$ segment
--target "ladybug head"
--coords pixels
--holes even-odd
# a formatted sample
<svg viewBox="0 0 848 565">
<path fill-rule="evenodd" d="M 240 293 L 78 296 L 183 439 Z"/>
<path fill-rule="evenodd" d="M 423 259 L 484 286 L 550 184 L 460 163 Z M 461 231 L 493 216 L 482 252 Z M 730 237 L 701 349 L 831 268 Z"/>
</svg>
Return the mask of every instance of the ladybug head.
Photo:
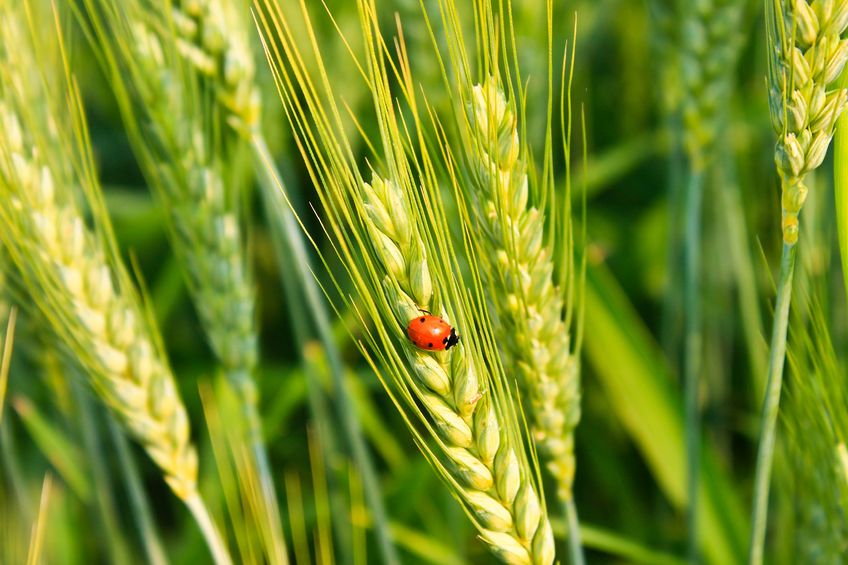
<svg viewBox="0 0 848 565">
<path fill-rule="evenodd" d="M 451 331 L 445 346 L 445 350 L 449 350 L 449 349 L 457 344 L 460 340 L 460 336 L 456 334 L 455 330 L 451 328 Z"/>
</svg>

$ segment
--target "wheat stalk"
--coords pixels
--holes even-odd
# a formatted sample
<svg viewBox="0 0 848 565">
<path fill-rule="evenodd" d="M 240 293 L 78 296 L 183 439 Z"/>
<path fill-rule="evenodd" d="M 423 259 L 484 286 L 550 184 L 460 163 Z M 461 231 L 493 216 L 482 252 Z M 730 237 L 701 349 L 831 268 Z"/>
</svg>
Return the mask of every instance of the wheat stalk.
<svg viewBox="0 0 848 565">
<path fill-rule="evenodd" d="M 396 330 L 395 339 L 405 342 L 402 348 L 415 379 L 410 385 L 434 422 L 445 445 L 445 452 L 459 487 L 459 495 L 468 505 L 481 525 L 481 536 L 498 556 L 508 563 L 552 563 L 555 552 L 552 533 L 536 492 L 521 466 L 504 425 L 471 360 L 467 356 L 462 341 L 448 352 L 429 352 L 418 348 L 405 338 L 404 328 L 433 304 L 433 288 L 424 243 L 416 228 L 408 200 L 396 184 L 375 174 L 370 184 L 364 183 L 362 197 L 367 211 L 366 226 L 373 238 L 375 251 L 385 269 L 384 290 L 395 318 L 388 326 Z"/>
<path fill-rule="evenodd" d="M 547 462 L 547 469 L 556 480 L 560 499 L 570 501 L 575 468 L 573 434 L 580 418 L 580 390 L 578 360 L 571 353 L 570 333 L 564 319 L 563 293 L 554 282 L 552 252 L 544 237 L 545 219 L 543 212 L 529 203 L 527 167 L 520 148 L 517 119 L 496 79 L 491 76 L 486 82 L 472 87 L 470 128 L 472 173 L 486 250 L 483 259 L 495 320 L 496 334 L 505 354 L 505 366 L 515 373 L 526 392 L 532 419 L 533 436 Z"/>
</svg>

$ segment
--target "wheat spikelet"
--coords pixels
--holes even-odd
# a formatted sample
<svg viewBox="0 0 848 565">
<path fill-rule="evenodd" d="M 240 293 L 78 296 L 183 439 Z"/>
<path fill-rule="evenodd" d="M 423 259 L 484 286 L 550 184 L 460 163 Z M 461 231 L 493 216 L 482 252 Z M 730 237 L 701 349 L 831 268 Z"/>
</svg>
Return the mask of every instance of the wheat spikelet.
<svg viewBox="0 0 848 565">
<path fill-rule="evenodd" d="M 770 60 L 769 65 L 769 98 L 772 122 L 778 137 L 775 154 L 776 166 L 782 181 L 782 197 L 784 241 L 791 246 L 798 240 L 798 215 L 804 203 L 808 190 L 804 182 L 806 175 L 822 163 L 833 135 L 836 121 L 848 103 L 848 90 L 834 86 L 848 59 L 848 40 L 843 38 L 848 22 L 848 2 L 833 0 L 810 2 L 806 0 L 775 0 L 768 11 Z"/>
<path fill-rule="evenodd" d="M 454 476 L 459 484 L 459 494 L 475 515 L 481 527 L 481 536 L 498 556 L 508 563 L 551 563 L 555 557 L 552 533 L 534 487 L 523 469 L 495 408 L 478 378 L 476 371 L 461 342 L 448 352 L 427 352 L 416 347 L 405 338 L 404 329 L 410 321 L 421 315 L 421 310 L 431 306 L 433 290 L 425 248 L 410 212 L 409 204 L 398 185 L 375 175 L 371 183 L 363 185 L 363 199 L 367 212 L 367 226 L 373 238 L 375 251 L 385 268 L 384 289 L 396 319 L 389 325 L 397 330 L 396 338 L 404 342 L 403 350 L 417 380 L 411 384 L 419 400 L 433 420 L 445 445 L 445 452 Z"/>
<path fill-rule="evenodd" d="M 74 202 L 76 187 L 63 171 L 57 171 L 45 157 L 48 144 L 34 144 L 8 100 L 8 91 L 0 108 L 4 136 L 0 144 L 0 177 L 2 181 L 2 227 L 0 234 L 36 305 L 43 313 L 68 350 L 79 359 L 101 397 L 121 418 L 133 436 L 141 442 L 150 456 L 162 470 L 169 485 L 180 498 L 187 499 L 196 493 L 197 457 L 189 436 L 189 422 L 174 381 L 134 293 L 128 288 L 127 278 L 111 260 L 101 241 L 85 224 Z"/>
<path fill-rule="evenodd" d="M 654 60 L 658 66 L 656 70 L 659 81 L 659 87 L 657 91 L 657 101 L 661 110 L 666 118 L 674 114 L 679 108 L 683 94 L 680 76 L 680 61 L 682 54 L 680 47 L 680 8 L 678 0 L 651 0 L 648 5 L 651 25 L 650 46 Z"/>
<path fill-rule="evenodd" d="M 684 90 L 681 102 L 681 116 L 684 129 L 683 142 L 694 169 L 702 169 L 713 156 L 715 146 L 726 117 L 727 102 L 731 95 L 733 76 L 743 39 L 741 27 L 745 0 L 698 0 L 684 5 L 681 35 L 682 55 L 680 60 Z"/>
<path fill-rule="evenodd" d="M 248 134 L 257 126 L 261 110 L 261 96 L 255 81 L 255 69 L 247 35 L 248 27 L 245 20 L 247 8 L 241 0 L 173 0 L 172 5 L 172 17 L 178 37 L 177 44 L 180 54 L 201 74 L 209 78 L 215 90 L 217 100 L 226 110 L 228 124 L 241 133 Z"/>
<path fill-rule="evenodd" d="M 470 111 L 470 159 L 483 235 L 485 275 L 496 320 L 494 326 L 505 357 L 505 366 L 514 371 L 527 394 L 534 438 L 547 462 L 547 468 L 557 482 L 559 498 L 570 500 L 575 469 L 573 432 L 580 419 L 580 392 L 578 359 L 572 356 L 568 327 L 563 319 L 564 309 L 563 293 L 554 283 L 552 253 L 544 238 L 544 214 L 529 203 L 528 177 L 520 146 L 517 119 L 496 79 L 490 77 L 486 82 L 473 87 Z"/>
</svg>

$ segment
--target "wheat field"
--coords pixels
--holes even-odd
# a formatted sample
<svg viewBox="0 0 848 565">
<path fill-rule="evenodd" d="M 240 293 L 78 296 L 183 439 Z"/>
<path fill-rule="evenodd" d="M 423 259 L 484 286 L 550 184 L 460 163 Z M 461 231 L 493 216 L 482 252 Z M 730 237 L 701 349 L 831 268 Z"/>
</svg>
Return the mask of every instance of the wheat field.
<svg viewBox="0 0 848 565">
<path fill-rule="evenodd" d="M 848 170 L 848 0 L 0 0 L 0 564 L 53 564 L 517 564 L 848 564 Z"/>
</svg>

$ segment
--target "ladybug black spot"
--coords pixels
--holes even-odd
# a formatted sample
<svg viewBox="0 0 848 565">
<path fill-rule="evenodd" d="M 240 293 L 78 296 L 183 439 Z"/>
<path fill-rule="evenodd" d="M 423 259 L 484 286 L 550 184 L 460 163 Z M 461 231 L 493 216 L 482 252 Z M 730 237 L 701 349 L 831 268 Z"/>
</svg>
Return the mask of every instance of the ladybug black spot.
<svg viewBox="0 0 848 565">
<path fill-rule="evenodd" d="M 431 348 L 433 347 L 433 343 L 431 341 L 429 344 L 428 342 L 428 347 Z"/>
<path fill-rule="evenodd" d="M 423 323 L 421 324 L 425 323 L 426 319 L 422 317 L 421 319 L 420 317 L 420 323 Z"/>
</svg>

